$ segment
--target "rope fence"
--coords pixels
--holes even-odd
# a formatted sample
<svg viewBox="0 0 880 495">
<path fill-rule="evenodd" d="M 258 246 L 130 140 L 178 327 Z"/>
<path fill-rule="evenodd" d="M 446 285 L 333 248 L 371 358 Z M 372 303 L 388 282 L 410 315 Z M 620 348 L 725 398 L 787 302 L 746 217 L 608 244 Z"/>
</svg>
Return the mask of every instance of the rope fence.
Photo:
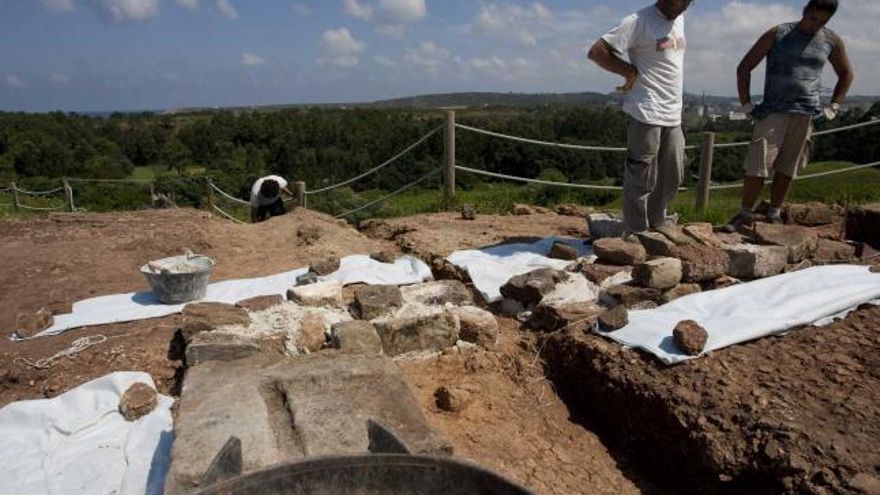
<svg viewBox="0 0 880 495">
<path fill-rule="evenodd" d="M 417 141 L 412 144 L 387 161 L 357 176 L 339 183 L 312 191 L 306 191 L 306 195 L 311 195 L 326 192 L 349 185 L 382 169 L 392 164 L 426 141 L 442 129 L 444 126 L 438 126 L 429 132 Z"/>
<path fill-rule="evenodd" d="M 416 186 L 443 171 L 446 194 L 453 197 L 455 193 L 455 172 L 459 171 L 497 179 L 555 187 L 586 190 L 623 191 L 623 187 L 607 185 L 559 182 L 521 177 L 478 169 L 457 164 L 455 160 L 455 130 L 459 129 L 487 136 L 528 144 L 583 151 L 614 152 L 626 152 L 624 147 L 595 146 L 553 142 L 515 136 L 461 124 L 455 122 L 455 112 L 447 111 L 447 124 L 436 127 L 383 163 L 356 176 L 332 185 L 309 191 L 303 182 L 296 182 L 297 192 L 296 197 L 284 203 L 296 201 L 300 206 L 305 207 L 307 196 L 329 192 L 352 184 L 393 164 L 445 128 L 445 166 L 440 167 L 384 196 L 336 216 L 341 219 L 384 202 Z M 32 191 L 19 188 L 13 183 L 8 187 L 0 189 L 0 193 L 13 195 L 13 203 L 0 203 L 0 207 L 42 212 L 48 212 L 66 209 L 70 211 L 84 211 L 73 206 L 73 190 L 68 184 L 76 183 L 157 184 L 155 179 L 109 179 L 65 178 L 63 187 L 42 191 Z M 751 141 L 728 143 L 714 143 L 714 133 L 705 133 L 700 156 L 700 181 L 696 187 L 698 198 L 698 209 L 704 209 L 708 201 L 708 191 L 742 188 L 742 183 L 722 184 L 710 184 L 714 150 L 751 145 Z M 182 177 L 167 179 L 174 183 L 188 187 L 202 185 L 208 207 L 223 217 L 240 224 L 245 223 L 227 211 L 214 204 L 214 192 L 238 206 L 250 206 L 250 202 L 234 196 L 214 184 L 209 177 Z M 45 197 L 64 192 L 66 206 L 34 206 L 22 204 L 17 194 L 34 197 Z M 851 172 L 880 166 L 880 161 L 797 177 L 795 180 L 803 180 Z M 833 134 L 880 124 L 880 119 L 875 118 L 869 121 L 843 126 L 814 133 L 816 137 Z M 694 149 L 698 146 L 687 146 L 686 149 Z M 681 191 L 695 188 L 682 188 Z"/>
<path fill-rule="evenodd" d="M 345 212 L 336 216 L 336 218 L 342 218 L 366 209 L 386 201 L 391 198 L 406 191 L 432 177 L 440 173 L 443 169 L 443 167 L 438 167 L 438 168 L 423 176 L 415 181 L 408 184 L 396 190 L 389 194 L 368 203 L 359 207 Z"/>
</svg>

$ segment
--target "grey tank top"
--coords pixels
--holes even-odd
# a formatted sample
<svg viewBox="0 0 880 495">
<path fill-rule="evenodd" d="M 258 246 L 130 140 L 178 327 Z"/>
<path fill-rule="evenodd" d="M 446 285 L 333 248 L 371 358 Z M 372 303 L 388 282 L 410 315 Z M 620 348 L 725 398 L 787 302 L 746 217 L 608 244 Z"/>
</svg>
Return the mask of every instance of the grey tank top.
<svg viewBox="0 0 880 495">
<path fill-rule="evenodd" d="M 834 34 L 824 26 L 814 36 L 797 29 L 797 22 L 778 25 L 775 44 L 768 54 L 763 102 L 756 109 L 752 116 L 761 119 L 773 113 L 790 113 L 816 115 L 820 113 L 821 78 L 822 72 L 834 47 Z"/>
</svg>

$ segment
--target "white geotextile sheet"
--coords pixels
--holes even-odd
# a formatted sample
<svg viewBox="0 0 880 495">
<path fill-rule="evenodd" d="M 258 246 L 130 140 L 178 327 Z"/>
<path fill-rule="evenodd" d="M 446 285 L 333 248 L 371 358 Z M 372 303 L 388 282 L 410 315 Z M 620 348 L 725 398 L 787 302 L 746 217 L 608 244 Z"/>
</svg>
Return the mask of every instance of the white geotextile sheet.
<svg viewBox="0 0 880 495">
<path fill-rule="evenodd" d="M 169 465 L 173 431 L 171 411 L 173 398 L 160 395 L 158 406 L 153 412 L 134 422 L 127 422 L 118 411 L 119 398 L 133 383 L 142 382 L 154 387 L 150 374 L 137 372 L 119 372 L 102 377 L 51 399 L 15 402 L 0 410 L 0 495 L 26 495 L 162 495 Z"/>
<path fill-rule="evenodd" d="M 827 318 L 880 298 L 880 274 L 871 273 L 867 266 L 840 265 L 817 267 L 684 297 L 655 309 L 629 312 L 629 325 L 620 330 L 602 334 L 624 345 L 651 352 L 668 365 L 695 358 L 680 352 L 673 342 L 673 329 L 681 320 L 694 320 L 707 330 L 708 338 L 704 353 L 759 338 L 788 331 L 795 327 L 819 322 L 828 323 Z"/>
<path fill-rule="evenodd" d="M 55 335 L 74 328 L 133 321 L 166 316 L 180 312 L 186 304 L 172 305 L 161 304 L 150 291 L 97 297 L 73 303 L 73 313 L 56 316 L 52 327 L 36 335 L 36 337 Z M 379 262 L 363 255 L 346 256 L 340 260 L 340 269 L 320 280 L 337 280 L 346 285 L 357 283 L 399 285 L 419 283 L 433 278 L 430 268 L 419 259 L 409 256 L 401 257 L 392 264 Z M 296 276 L 307 273 L 307 267 L 260 278 L 231 280 L 210 284 L 207 289 L 206 297 L 199 302 L 217 302 L 231 304 L 254 297 L 272 295 L 286 295 L 287 290 L 295 285 Z"/>
<path fill-rule="evenodd" d="M 592 246 L 587 244 L 582 240 L 554 237 L 549 237 L 533 243 L 517 243 L 500 245 L 474 250 L 457 251 L 446 257 L 448 261 L 467 271 L 475 286 L 488 304 L 501 299 L 500 288 L 511 278 L 537 269 L 548 268 L 560 270 L 570 265 L 571 261 L 553 259 L 546 256 L 555 242 L 564 242 L 577 249 L 579 257 L 592 256 Z"/>
</svg>

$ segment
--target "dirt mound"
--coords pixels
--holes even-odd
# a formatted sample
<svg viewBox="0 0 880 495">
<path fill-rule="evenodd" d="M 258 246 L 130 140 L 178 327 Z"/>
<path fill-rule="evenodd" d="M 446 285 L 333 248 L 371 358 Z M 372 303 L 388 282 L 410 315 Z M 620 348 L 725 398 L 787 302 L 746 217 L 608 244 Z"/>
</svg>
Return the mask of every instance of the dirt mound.
<svg viewBox="0 0 880 495">
<path fill-rule="evenodd" d="M 773 337 L 725 349 L 679 366 L 667 367 L 648 356 L 578 330 L 555 335 L 547 341 L 546 356 L 551 375 L 574 411 L 601 424 L 607 440 L 629 458 L 636 459 L 681 490 L 704 493 L 859 493 L 850 487 L 856 477 L 876 477 L 880 459 L 880 408 L 876 400 L 880 391 L 880 308 L 866 308 L 826 328 L 806 327 L 780 337 Z"/>
<path fill-rule="evenodd" d="M 150 260 L 183 253 L 186 248 L 210 256 L 218 262 L 211 281 L 262 276 L 307 266 L 311 259 L 334 255 L 365 254 L 391 245 L 367 238 L 343 222 L 323 214 L 304 209 L 254 225 L 238 225 L 198 210 L 179 209 L 97 214 L 56 214 L 48 216 L 0 222 L 0 250 L 7 261 L 0 266 L 0 298 L 4 303 L 0 308 L 0 330 L 12 332 L 18 312 L 32 312 L 49 303 L 71 302 L 100 295 L 149 289 L 138 268 Z"/>
</svg>

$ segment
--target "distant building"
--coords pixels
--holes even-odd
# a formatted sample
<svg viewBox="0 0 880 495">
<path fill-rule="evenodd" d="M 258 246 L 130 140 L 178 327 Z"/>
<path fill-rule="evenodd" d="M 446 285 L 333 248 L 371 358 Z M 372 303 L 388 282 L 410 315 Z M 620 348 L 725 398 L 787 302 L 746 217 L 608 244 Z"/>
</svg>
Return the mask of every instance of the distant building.
<svg viewBox="0 0 880 495">
<path fill-rule="evenodd" d="M 741 112 L 734 111 L 730 111 L 728 115 L 728 119 L 731 121 L 740 121 L 747 120 L 748 116 L 745 113 Z"/>
</svg>

